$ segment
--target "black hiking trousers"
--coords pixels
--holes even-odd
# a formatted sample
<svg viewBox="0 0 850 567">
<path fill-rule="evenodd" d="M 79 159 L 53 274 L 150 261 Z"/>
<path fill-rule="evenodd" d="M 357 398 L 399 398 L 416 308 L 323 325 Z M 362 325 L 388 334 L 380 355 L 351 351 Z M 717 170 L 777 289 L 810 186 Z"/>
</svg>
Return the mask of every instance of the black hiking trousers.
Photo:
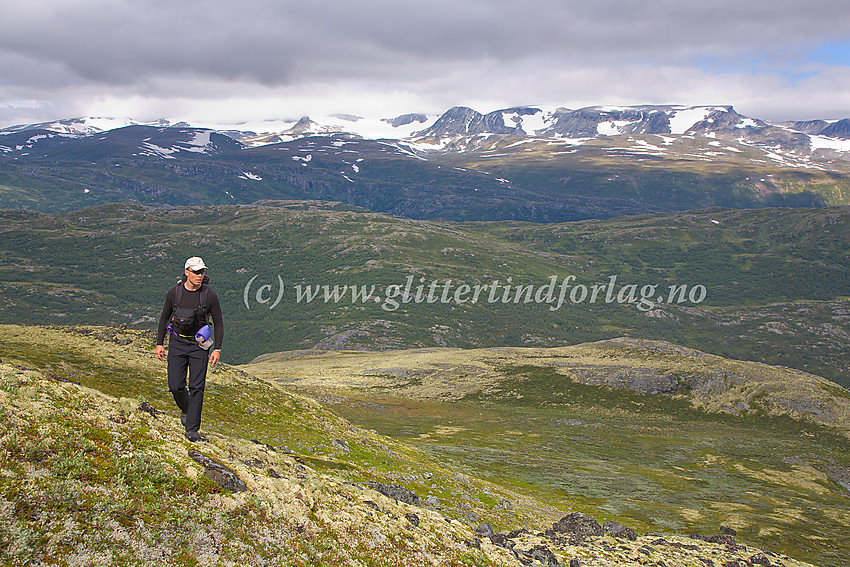
<svg viewBox="0 0 850 567">
<path fill-rule="evenodd" d="M 167 364 L 168 386 L 180 411 L 187 414 L 186 431 L 197 433 L 200 427 L 206 375 L 210 353 L 194 341 L 190 342 L 180 339 L 170 332 Z M 187 387 L 187 369 L 188 371 L 188 390 Z"/>
</svg>

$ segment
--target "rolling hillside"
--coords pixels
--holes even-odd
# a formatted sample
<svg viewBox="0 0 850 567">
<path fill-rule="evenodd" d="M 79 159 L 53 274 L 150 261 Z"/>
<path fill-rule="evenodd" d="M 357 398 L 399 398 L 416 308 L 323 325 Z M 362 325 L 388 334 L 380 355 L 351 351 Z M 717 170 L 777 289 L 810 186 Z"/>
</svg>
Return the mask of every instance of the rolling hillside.
<svg viewBox="0 0 850 567">
<path fill-rule="evenodd" d="M 790 366 L 848 385 L 850 293 L 848 209 L 711 210 L 548 225 L 524 223 L 447 223 L 395 218 L 336 203 L 298 201 L 222 207 L 147 208 L 136 205 L 108 205 L 65 214 L 7 211 L 0 213 L 0 321 L 8 323 L 107 323 L 149 328 L 155 326 L 166 290 L 180 276 L 185 257 L 203 255 L 227 317 L 225 359 L 238 364 L 266 352 L 301 349 L 390 349 L 423 347 L 558 346 L 625 336 L 668 341 L 723 356 Z M 670 286 L 687 288 L 671 295 Z"/>
<path fill-rule="evenodd" d="M 587 567 L 665 562 L 670 565 L 745 563 L 791 567 L 809 563 L 838 567 L 847 552 L 843 531 L 849 507 L 846 437 L 816 424 L 760 413 L 747 417 L 690 409 L 680 395 L 639 393 L 596 386 L 571 386 L 540 373 L 555 359 L 568 360 L 572 368 L 588 363 L 639 369 L 692 360 L 691 352 L 655 343 L 605 343 L 552 352 L 510 349 L 481 352 L 300 355 L 278 356 L 279 373 L 266 368 L 220 366 L 209 377 L 202 429 L 206 442 L 187 443 L 165 384 L 165 366 L 154 357 L 151 332 L 105 327 L 31 327 L 5 325 L 0 328 L 0 448 L 0 553 L 10 562 L 191 565 L 198 562 L 259 565 L 272 560 L 293 565 L 339 563 L 360 566 L 416 563 L 441 566 L 566 565 L 577 559 Z M 456 376 L 483 362 L 503 369 L 468 401 L 426 400 L 416 392 L 457 394 L 458 388 L 439 377 Z M 308 364 L 320 374 L 371 364 L 366 374 L 322 384 L 321 404 L 300 394 L 286 369 Z M 794 376 L 786 371 L 703 357 L 728 373 Z M 529 398 L 514 396 L 512 380 Z M 558 391 L 571 393 L 568 400 L 556 400 Z"/>
</svg>

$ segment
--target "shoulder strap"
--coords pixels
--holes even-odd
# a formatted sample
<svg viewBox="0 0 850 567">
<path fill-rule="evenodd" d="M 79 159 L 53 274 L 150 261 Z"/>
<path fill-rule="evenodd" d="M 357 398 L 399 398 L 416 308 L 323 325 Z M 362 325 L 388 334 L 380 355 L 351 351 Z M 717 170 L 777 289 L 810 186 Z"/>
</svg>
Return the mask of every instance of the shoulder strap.
<svg viewBox="0 0 850 567">
<path fill-rule="evenodd" d="M 182 282 L 179 282 L 175 287 L 174 308 L 176 309 L 180 304 L 182 298 L 182 294 L 183 288 Z"/>
</svg>

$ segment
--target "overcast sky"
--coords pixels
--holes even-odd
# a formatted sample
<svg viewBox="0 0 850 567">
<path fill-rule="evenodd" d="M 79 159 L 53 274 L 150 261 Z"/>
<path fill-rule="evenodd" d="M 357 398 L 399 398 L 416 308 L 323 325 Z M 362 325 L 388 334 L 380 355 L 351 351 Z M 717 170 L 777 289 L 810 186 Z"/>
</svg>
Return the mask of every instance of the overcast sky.
<svg viewBox="0 0 850 567">
<path fill-rule="evenodd" d="M 0 0 L 0 126 L 86 115 L 231 123 L 337 113 L 387 118 L 410 112 L 438 113 L 459 104 L 484 112 L 517 105 L 554 105 L 572 108 L 601 104 L 729 104 L 745 115 L 774 120 L 850 117 L 850 5 L 844 0 L 339 0 Z"/>
</svg>

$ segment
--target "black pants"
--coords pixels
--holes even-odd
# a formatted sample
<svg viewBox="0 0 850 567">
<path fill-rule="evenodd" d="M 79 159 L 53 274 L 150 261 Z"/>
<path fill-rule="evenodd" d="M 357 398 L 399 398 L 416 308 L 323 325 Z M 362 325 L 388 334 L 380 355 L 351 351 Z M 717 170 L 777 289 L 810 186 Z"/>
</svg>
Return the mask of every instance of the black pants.
<svg viewBox="0 0 850 567">
<path fill-rule="evenodd" d="M 187 414 L 186 432 L 197 432 L 200 427 L 206 375 L 209 357 L 209 351 L 202 348 L 194 341 L 190 342 L 182 340 L 171 334 L 169 338 L 169 349 L 167 359 L 167 365 L 168 385 L 176 403 L 182 412 Z M 188 371 L 188 390 L 187 387 L 187 369 Z"/>
</svg>

